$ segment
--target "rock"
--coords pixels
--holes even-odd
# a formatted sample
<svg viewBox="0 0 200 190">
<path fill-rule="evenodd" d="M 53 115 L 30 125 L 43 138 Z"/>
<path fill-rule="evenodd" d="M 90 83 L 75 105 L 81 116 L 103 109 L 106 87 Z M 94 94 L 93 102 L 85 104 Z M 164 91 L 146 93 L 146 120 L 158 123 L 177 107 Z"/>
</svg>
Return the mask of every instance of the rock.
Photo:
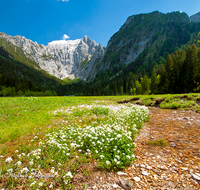
<svg viewBox="0 0 200 190">
<path fill-rule="evenodd" d="M 118 185 L 116 184 L 115 183 L 112 187 L 116 189 L 117 187 L 118 189 Z"/>
<path fill-rule="evenodd" d="M 191 22 L 200 22 L 200 12 L 196 14 L 191 16 L 190 19 Z"/>
<path fill-rule="evenodd" d="M 170 152 L 172 151 L 170 150 L 165 149 L 165 151 L 169 153 Z"/>
<path fill-rule="evenodd" d="M 140 181 L 140 178 L 138 177 L 133 177 L 133 178 L 136 182 Z"/>
<path fill-rule="evenodd" d="M 168 185 L 169 187 L 174 189 L 176 187 L 170 182 L 168 182 Z"/>
<path fill-rule="evenodd" d="M 189 169 L 187 168 L 181 167 L 182 172 L 183 171 L 187 171 Z"/>
<path fill-rule="evenodd" d="M 178 156 L 183 157 L 183 154 L 181 153 L 178 154 L 180 155 Z"/>
<path fill-rule="evenodd" d="M 169 169 L 165 166 L 161 166 L 160 169 L 164 170 L 168 170 Z"/>
<path fill-rule="evenodd" d="M 118 176 L 124 176 L 122 175 L 128 176 L 128 174 L 120 171 L 118 172 L 117 173 Z"/>
<path fill-rule="evenodd" d="M 143 168 L 147 167 L 143 164 L 139 165 Z"/>
<path fill-rule="evenodd" d="M 130 175 L 128 176 L 133 177 L 133 174 L 131 173 L 128 174 Z"/>
<path fill-rule="evenodd" d="M 153 156 L 155 155 L 151 153 L 147 156 Z"/>
<path fill-rule="evenodd" d="M 152 169 L 152 167 L 148 165 L 147 166 L 146 168 L 150 170 Z"/>
<path fill-rule="evenodd" d="M 172 147 L 176 147 L 176 144 L 173 142 L 172 142 L 170 144 Z"/>
<path fill-rule="evenodd" d="M 149 173 L 147 171 L 143 171 L 142 174 L 142 175 L 147 176 L 149 176 Z"/>
<path fill-rule="evenodd" d="M 179 163 L 182 164 L 183 162 L 175 158 L 173 159 L 175 160 Z"/>
<path fill-rule="evenodd" d="M 129 180 L 125 179 L 121 179 L 120 178 L 119 183 L 118 185 L 124 189 L 127 190 L 131 190 L 133 185 L 133 182 Z"/>
<path fill-rule="evenodd" d="M 154 183 L 150 185 L 154 186 L 152 187 L 157 187 L 158 185 Z"/>
<path fill-rule="evenodd" d="M 159 171 L 155 169 L 152 169 L 153 172 L 160 176 L 161 175 Z"/>
<path fill-rule="evenodd" d="M 197 175 L 197 173 L 193 174 L 194 173 L 191 174 L 194 179 L 198 181 L 200 181 L 200 175 Z"/>
</svg>

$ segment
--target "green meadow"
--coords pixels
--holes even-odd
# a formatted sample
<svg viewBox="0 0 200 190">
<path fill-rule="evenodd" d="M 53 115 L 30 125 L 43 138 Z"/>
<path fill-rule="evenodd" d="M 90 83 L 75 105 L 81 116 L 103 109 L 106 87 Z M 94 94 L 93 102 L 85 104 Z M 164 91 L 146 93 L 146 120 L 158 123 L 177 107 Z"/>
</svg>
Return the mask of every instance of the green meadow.
<svg viewBox="0 0 200 190">
<path fill-rule="evenodd" d="M 177 95 L 154 95 L 132 96 L 106 96 L 84 97 L 14 97 L 0 98 L 0 161 L 1 165 L 0 174 L 0 179 L 5 182 L 0 184 L 0 188 L 14 188 L 21 187 L 35 189 L 74 189 L 70 179 L 75 175 L 78 168 L 88 163 L 97 163 L 96 166 L 99 169 L 116 171 L 124 168 L 134 162 L 134 157 L 133 150 L 135 146 L 134 139 L 143 125 L 149 118 L 147 106 L 158 106 L 162 108 L 175 109 L 192 109 L 193 111 L 200 112 L 200 94 L 181 94 Z M 40 178 L 39 176 L 47 174 L 52 176 L 49 178 Z M 85 174 L 90 175 L 85 167 Z"/>
</svg>

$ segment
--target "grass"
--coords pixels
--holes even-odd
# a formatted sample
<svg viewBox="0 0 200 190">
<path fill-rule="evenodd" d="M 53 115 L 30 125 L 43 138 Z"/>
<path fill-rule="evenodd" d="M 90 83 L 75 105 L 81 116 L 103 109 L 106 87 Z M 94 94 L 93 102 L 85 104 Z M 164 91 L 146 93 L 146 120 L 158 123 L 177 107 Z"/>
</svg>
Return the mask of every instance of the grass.
<svg viewBox="0 0 200 190">
<path fill-rule="evenodd" d="M 200 104 L 200 93 L 193 93 L 189 94 L 175 94 L 157 95 L 138 95 L 133 97 L 135 98 L 139 98 L 139 100 L 130 101 L 133 103 L 136 103 L 140 105 L 153 106 L 158 106 L 163 109 L 184 109 L 188 110 L 189 109 L 198 112 L 200 112 L 200 108 L 199 110 Z M 131 99 L 132 98 L 128 99 L 131 100 Z"/>
<path fill-rule="evenodd" d="M 134 139 L 139 130 L 142 126 L 142 123 L 148 119 L 148 112 L 147 108 L 129 104 L 124 107 L 116 104 L 115 99 L 120 99 L 125 97 L 41 97 L 37 98 L 33 97 L 24 97 L 22 98 L 1 98 L 0 101 L 1 110 L 0 125 L 2 129 L 0 133 L 1 145 L 0 153 L 1 173 L 0 178 L 5 182 L 0 184 L 0 188 L 19 188 L 23 186 L 23 188 L 40 189 L 72 189 L 71 177 L 75 175 L 77 171 L 84 171 L 84 175 L 88 175 L 87 164 L 94 163 L 98 169 L 111 170 L 123 169 L 134 161 L 133 149 L 134 147 Z M 119 110 L 111 111 L 110 106 L 115 106 Z"/>
<path fill-rule="evenodd" d="M 46 127 L 51 124 L 54 118 L 52 118 L 51 111 L 56 110 L 54 109 L 60 108 L 71 105 L 76 105 L 81 102 L 77 98 L 76 100 L 68 99 L 61 97 L 42 98 L 30 97 L 23 97 L 21 98 L 1 98 L 0 101 L 0 143 L 4 143 L 8 141 L 13 141 L 20 137 L 25 135 L 34 133 L 41 132 L 47 129 Z"/>
</svg>

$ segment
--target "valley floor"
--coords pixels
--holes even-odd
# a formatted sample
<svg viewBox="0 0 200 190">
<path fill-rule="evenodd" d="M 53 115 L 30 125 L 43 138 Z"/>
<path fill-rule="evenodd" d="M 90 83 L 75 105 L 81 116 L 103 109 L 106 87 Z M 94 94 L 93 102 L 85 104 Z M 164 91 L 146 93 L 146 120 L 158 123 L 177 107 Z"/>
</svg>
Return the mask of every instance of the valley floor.
<svg viewBox="0 0 200 190">
<path fill-rule="evenodd" d="M 122 173 L 108 173 L 95 170 L 95 163 L 87 166 L 90 170 L 90 174 L 88 177 L 84 177 L 82 170 L 73 177 L 73 184 L 75 185 L 75 189 L 81 189 L 82 184 L 85 184 L 85 189 L 130 189 L 130 185 L 132 189 L 186 189 L 190 190 L 195 189 L 200 189 L 200 118 L 200 114 L 192 111 L 185 111 L 163 110 L 159 108 L 150 108 L 150 121 L 146 123 L 140 133 L 136 138 L 136 143 L 137 147 L 133 150 L 136 157 L 136 160 L 133 165 L 129 167 Z M 165 146 L 157 146 L 149 145 L 148 142 L 157 140 L 162 139 L 169 145 Z"/>
</svg>

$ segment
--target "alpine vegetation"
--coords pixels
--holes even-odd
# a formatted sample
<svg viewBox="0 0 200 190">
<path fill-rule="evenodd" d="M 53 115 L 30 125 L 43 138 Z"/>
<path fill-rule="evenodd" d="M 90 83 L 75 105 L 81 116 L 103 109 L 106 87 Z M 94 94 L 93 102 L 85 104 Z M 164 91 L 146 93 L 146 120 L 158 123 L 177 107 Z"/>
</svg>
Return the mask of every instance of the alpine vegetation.
<svg viewBox="0 0 200 190">
<path fill-rule="evenodd" d="M 143 123 L 148 119 L 148 110 L 146 107 L 142 106 L 128 104 L 115 112 L 107 108 L 102 108 L 101 110 L 105 109 L 107 114 L 99 116 L 93 114 L 90 118 L 88 112 L 81 118 L 87 121 L 91 120 L 93 122 L 85 122 L 83 126 L 79 124 L 83 121 L 77 115 L 73 115 L 73 110 L 66 116 L 70 121 L 74 120 L 74 122 L 65 121 L 63 125 L 59 129 L 54 128 L 46 134 L 44 138 L 40 139 L 36 136 L 30 141 L 36 145 L 31 151 L 23 152 L 18 150 L 10 157 L 5 158 L 2 172 L 2 176 L 8 180 L 9 187 L 15 187 L 21 184 L 25 187 L 31 187 L 31 189 L 49 189 L 53 188 L 62 189 L 72 188 L 71 180 L 76 173 L 78 166 L 89 161 L 95 161 L 98 169 L 113 170 L 122 169 L 133 162 L 135 158 L 133 152 L 133 148 L 135 147 L 134 140 L 135 136 L 141 128 Z M 94 106 L 90 110 L 94 110 Z"/>
</svg>

